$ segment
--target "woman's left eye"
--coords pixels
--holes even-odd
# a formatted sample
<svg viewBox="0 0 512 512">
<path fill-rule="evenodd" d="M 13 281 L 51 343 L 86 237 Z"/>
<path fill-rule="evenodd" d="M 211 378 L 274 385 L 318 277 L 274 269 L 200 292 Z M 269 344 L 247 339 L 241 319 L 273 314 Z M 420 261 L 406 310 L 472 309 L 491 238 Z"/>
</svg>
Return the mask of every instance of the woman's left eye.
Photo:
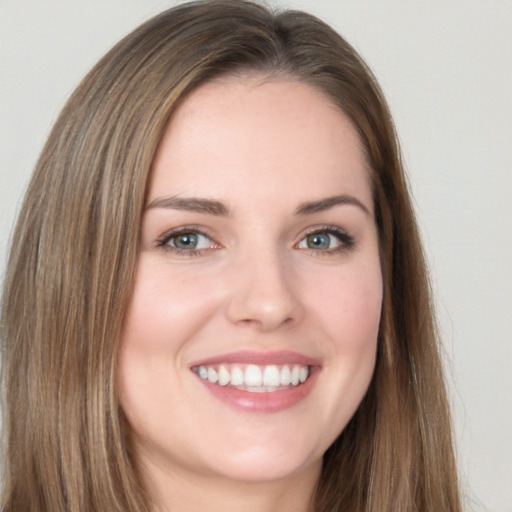
<svg viewBox="0 0 512 512">
<path fill-rule="evenodd" d="M 338 250 L 349 249 L 353 248 L 355 243 L 353 237 L 341 230 L 336 229 L 325 229 L 312 232 L 308 234 L 298 243 L 297 248 L 302 249 L 307 249 L 322 252 L 334 252 Z"/>
</svg>

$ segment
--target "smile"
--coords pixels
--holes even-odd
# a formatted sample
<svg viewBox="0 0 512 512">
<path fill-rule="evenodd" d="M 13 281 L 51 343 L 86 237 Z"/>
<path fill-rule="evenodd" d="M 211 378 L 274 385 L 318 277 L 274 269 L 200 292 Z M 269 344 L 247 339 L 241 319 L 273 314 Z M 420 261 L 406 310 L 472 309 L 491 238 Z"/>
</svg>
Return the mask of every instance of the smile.
<svg viewBox="0 0 512 512">
<path fill-rule="evenodd" d="M 198 375 L 201 379 L 217 386 L 235 388 L 242 391 L 258 393 L 267 393 L 289 389 L 300 385 L 307 381 L 311 372 L 311 367 L 307 365 L 296 364 L 268 365 L 262 366 L 254 364 L 238 365 L 240 364 L 220 364 L 218 365 L 202 365 L 192 368 L 192 371 Z"/>
<path fill-rule="evenodd" d="M 195 362 L 189 368 L 204 389 L 219 401 L 241 412 L 260 413 L 276 413 L 287 410 L 299 405 L 312 392 L 322 370 L 321 360 L 291 351 L 284 350 L 270 352 L 248 351 L 240 351 L 222 354 Z"/>
</svg>

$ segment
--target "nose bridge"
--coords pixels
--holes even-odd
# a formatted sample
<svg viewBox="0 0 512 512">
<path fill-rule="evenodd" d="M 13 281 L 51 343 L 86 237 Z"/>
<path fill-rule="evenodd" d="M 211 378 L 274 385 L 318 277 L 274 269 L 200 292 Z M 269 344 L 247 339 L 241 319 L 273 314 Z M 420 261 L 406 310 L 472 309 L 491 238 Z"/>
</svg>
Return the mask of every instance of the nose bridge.
<svg viewBox="0 0 512 512">
<path fill-rule="evenodd" d="M 302 305 L 294 285 L 290 261 L 285 252 L 276 244 L 268 243 L 262 246 L 241 252 L 237 258 L 236 269 L 232 276 L 233 280 L 230 299 L 227 312 L 229 320 L 234 323 L 253 324 L 264 331 L 273 330 L 284 324 L 297 322 L 302 317 Z"/>
</svg>

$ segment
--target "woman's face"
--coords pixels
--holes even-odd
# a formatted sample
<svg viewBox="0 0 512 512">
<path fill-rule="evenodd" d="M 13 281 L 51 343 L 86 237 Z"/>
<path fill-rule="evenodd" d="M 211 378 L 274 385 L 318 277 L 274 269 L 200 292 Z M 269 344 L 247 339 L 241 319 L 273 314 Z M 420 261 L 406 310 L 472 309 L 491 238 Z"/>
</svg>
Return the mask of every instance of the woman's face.
<svg viewBox="0 0 512 512">
<path fill-rule="evenodd" d="M 131 427 L 137 459 L 148 472 L 212 475 L 247 481 L 271 481 L 303 472 L 318 475 L 323 454 L 348 423 L 367 390 L 374 368 L 382 295 L 381 271 L 369 176 L 358 135 L 348 119 L 316 89 L 296 81 L 228 78 L 205 84 L 187 98 L 173 116 L 155 158 L 142 227 L 142 239 L 134 290 L 122 337 L 118 380 L 121 405 Z"/>
</svg>

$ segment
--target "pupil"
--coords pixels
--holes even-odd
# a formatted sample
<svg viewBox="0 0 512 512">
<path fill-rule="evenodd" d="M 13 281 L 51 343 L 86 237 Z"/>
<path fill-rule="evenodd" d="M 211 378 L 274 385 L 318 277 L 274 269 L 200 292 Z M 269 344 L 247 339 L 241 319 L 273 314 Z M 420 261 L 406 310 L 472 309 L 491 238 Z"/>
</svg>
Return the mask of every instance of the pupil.
<svg viewBox="0 0 512 512">
<path fill-rule="evenodd" d="M 310 248 L 321 249 L 328 249 L 329 247 L 329 237 L 326 235 L 314 234 L 309 236 L 308 237 L 308 244 Z"/>
<path fill-rule="evenodd" d="M 178 248 L 182 248 L 186 249 L 195 247 L 197 244 L 197 235 L 193 234 L 181 234 L 177 239 L 175 243 Z"/>
</svg>

